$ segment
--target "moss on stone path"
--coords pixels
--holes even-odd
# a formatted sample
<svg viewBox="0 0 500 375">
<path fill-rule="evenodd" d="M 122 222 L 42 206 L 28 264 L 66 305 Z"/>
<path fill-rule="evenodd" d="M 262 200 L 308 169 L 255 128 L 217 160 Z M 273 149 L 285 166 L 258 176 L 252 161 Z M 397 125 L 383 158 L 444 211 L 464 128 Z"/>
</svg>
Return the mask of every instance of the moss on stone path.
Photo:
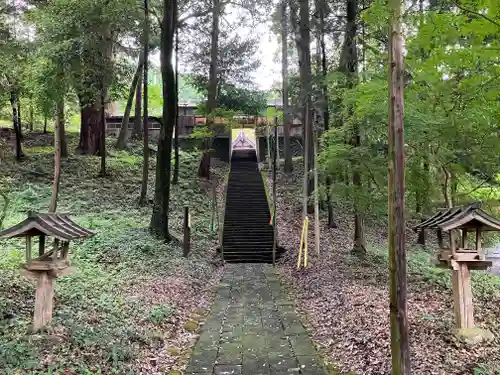
<svg viewBox="0 0 500 375">
<path fill-rule="evenodd" d="M 205 374 L 280 375 L 285 374 L 320 375 L 326 374 L 321 361 L 307 333 L 295 312 L 294 303 L 287 298 L 271 266 L 258 264 L 232 264 L 227 266 L 222 282 L 219 284 L 216 297 L 210 313 L 202 328 L 201 335 L 193 352 L 190 363 L 185 373 L 186 375 Z"/>
</svg>

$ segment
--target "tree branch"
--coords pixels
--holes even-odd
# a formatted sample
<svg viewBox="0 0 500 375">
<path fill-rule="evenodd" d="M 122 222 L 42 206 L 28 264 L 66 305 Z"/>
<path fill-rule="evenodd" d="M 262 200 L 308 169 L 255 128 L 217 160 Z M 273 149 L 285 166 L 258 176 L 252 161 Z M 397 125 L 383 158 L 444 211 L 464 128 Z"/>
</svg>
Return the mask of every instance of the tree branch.
<svg viewBox="0 0 500 375">
<path fill-rule="evenodd" d="M 464 7 L 460 5 L 461 4 L 457 1 L 452 1 L 452 5 L 453 4 L 458 8 L 463 11 L 468 13 L 473 14 L 482 18 L 495 25 L 500 28 L 500 23 L 499 23 L 494 20 L 483 14 Z"/>
</svg>

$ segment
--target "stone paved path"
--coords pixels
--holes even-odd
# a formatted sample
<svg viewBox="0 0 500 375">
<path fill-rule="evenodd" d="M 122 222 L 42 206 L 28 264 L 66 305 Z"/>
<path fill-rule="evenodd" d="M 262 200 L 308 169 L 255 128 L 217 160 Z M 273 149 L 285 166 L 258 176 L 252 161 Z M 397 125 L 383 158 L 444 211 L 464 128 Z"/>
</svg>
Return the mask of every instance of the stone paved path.
<svg viewBox="0 0 500 375">
<path fill-rule="evenodd" d="M 210 313 L 202 328 L 200 337 L 196 345 L 185 375 L 203 374 L 210 375 L 236 374 L 243 375 L 280 375 L 285 374 L 326 375 L 316 351 L 296 313 L 293 304 L 287 297 L 274 273 L 272 266 L 260 264 L 228 264 L 218 289 L 216 297 Z"/>
</svg>

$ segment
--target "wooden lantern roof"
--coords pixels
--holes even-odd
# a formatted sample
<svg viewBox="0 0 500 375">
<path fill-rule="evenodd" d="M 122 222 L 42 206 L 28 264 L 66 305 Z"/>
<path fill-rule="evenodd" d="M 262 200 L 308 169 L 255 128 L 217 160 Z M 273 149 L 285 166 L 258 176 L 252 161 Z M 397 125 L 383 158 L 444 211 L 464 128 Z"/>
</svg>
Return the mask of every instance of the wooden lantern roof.
<svg viewBox="0 0 500 375">
<path fill-rule="evenodd" d="M 431 229 L 439 229 L 445 231 L 449 231 L 455 229 L 460 229 L 471 230 L 478 229 L 482 231 L 500 231 L 500 220 L 496 219 L 481 209 L 481 205 L 479 201 L 468 205 L 439 210 L 439 212 L 423 222 L 417 225 L 413 228 L 414 230 Z"/>
<path fill-rule="evenodd" d="M 80 226 L 71 220 L 67 214 L 45 213 L 30 212 L 27 219 L 15 225 L 0 232 L 0 238 L 25 237 L 29 237 L 43 235 L 54 237 L 62 241 L 67 241 L 90 237 L 96 234 Z"/>
</svg>

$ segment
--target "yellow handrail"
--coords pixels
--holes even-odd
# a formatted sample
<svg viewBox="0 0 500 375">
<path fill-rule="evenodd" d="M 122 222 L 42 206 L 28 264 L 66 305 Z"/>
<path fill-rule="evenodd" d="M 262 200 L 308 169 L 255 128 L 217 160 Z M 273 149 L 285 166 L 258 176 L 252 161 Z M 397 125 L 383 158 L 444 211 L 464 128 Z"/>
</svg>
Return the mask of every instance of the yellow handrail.
<svg viewBox="0 0 500 375">
<path fill-rule="evenodd" d="M 298 257 L 297 268 L 298 269 L 302 268 L 301 267 L 302 253 L 303 255 L 303 263 L 302 267 L 307 269 L 308 261 L 308 249 L 307 245 L 308 233 L 308 229 L 309 221 L 307 216 L 306 216 L 303 222 L 303 226 L 302 228 L 300 244 Z"/>
</svg>

